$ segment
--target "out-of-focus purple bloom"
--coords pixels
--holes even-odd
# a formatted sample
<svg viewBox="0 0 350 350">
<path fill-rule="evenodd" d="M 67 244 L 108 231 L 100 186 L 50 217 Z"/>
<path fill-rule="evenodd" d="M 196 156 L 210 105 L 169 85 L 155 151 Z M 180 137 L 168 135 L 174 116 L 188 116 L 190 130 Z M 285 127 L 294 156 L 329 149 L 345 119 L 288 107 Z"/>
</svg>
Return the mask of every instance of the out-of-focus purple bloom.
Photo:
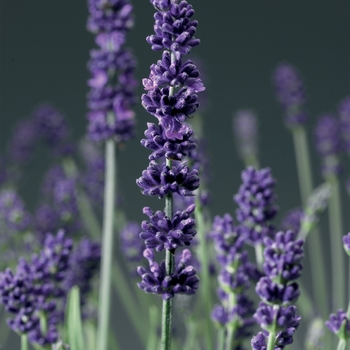
<svg viewBox="0 0 350 350">
<path fill-rule="evenodd" d="M 315 143 L 316 149 L 322 159 L 323 163 L 322 171 L 325 176 L 339 173 L 341 170 L 341 166 L 339 162 L 338 156 L 342 149 L 341 130 L 339 120 L 335 116 L 331 115 L 324 115 L 319 118 L 316 126 L 314 131 L 315 139 Z"/>
<path fill-rule="evenodd" d="M 242 180 L 243 182 L 234 198 L 238 206 L 236 213 L 238 222 L 240 223 L 242 228 L 248 236 L 249 242 L 254 245 L 261 243 L 264 237 L 271 235 L 273 228 L 270 224 L 270 222 L 275 216 L 277 214 L 278 208 L 275 203 L 276 199 L 274 189 L 276 181 L 272 176 L 270 169 L 268 168 L 257 170 L 252 167 L 249 167 L 242 172 Z"/>
<path fill-rule="evenodd" d="M 142 260 L 143 254 L 143 250 L 145 249 L 145 245 L 139 236 L 141 228 L 139 224 L 135 222 L 128 222 L 123 228 L 120 233 L 121 245 L 122 251 L 127 261 L 134 262 L 138 262 Z"/>
<path fill-rule="evenodd" d="M 191 216 L 195 209 L 195 205 L 191 205 L 185 210 L 181 212 L 179 211 L 175 213 L 171 219 L 166 216 L 164 212 L 158 211 L 154 213 L 150 208 L 146 207 L 142 210 L 150 219 L 150 221 L 143 221 L 141 226 L 143 231 L 140 233 L 140 237 L 144 240 L 147 248 L 154 248 L 158 251 L 161 251 L 165 249 L 169 250 L 173 250 L 183 246 L 189 246 L 197 232 L 195 229 L 195 221 Z"/>
<path fill-rule="evenodd" d="M 12 163 L 27 163 L 32 157 L 35 145 L 38 137 L 38 133 L 36 125 L 33 119 L 24 119 L 19 122 L 16 126 L 14 131 L 10 142 L 8 148 L 10 158 Z"/>
<path fill-rule="evenodd" d="M 212 319 L 220 326 L 235 327 L 235 332 L 234 337 L 237 341 L 237 346 L 241 345 L 240 341 L 243 341 L 247 336 L 251 335 L 250 328 L 254 322 L 251 316 L 254 311 L 252 307 L 252 303 L 247 297 L 245 293 L 250 284 L 250 272 L 252 269 L 252 265 L 249 261 L 247 252 L 242 250 L 247 237 L 240 228 L 234 226 L 233 219 L 228 213 L 222 217 L 217 216 L 215 217 L 210 237 L 213 239 L 218 260 L 221 266 L 221 270 L 218 279 L 220 288 L 218 294 L 222 305 L 215 306 L 212 315 Z M 232 294 L 236 300 L 235 305 L 231 305 L 229 301 Z"/>
<path fill-rule="evenodd" d="M 64 297 L 64 290 L 61 283 L 69 266 L 69 259 L 72 247 L 72 240 L 66 238 L 63 231 L 58 231 L 56 236 L 48 234 L 44 244 L 43 248 L 38 255 L 33 255 L 30 263 L 22 258 L 19 260 L 16 273 L 14 274 L 8 269 L 4 272 L 0 273 L 0 298 L 7 311 L 14 314 L 13 318 L 9 320 L 8 324 L 15 332 L 24 333 L 28 333 L 29 340 L 42 346 L 55 343 L 58 339 L 58 334 L 57 325 L 58 321 L 57 312 L 57 299 Z M 40 328 L 39 313 L 45 315 L 48 325 L 46 333 Z"/>
<path fill-rule="evenodd" d="M 18 231 L 23 232 L 29 229 L 31 224 L 31 215 L 25 210 L 25 206 L 23 201 L 17 193 L 13 190 L 4 190 L 0 192 L 0 217 L 5 223 L 8 229 L 18 232 Z"/>
<path fill-rule="evenodd" d="M 77 201 L 76 184 L 76 180 L 73 178 L 65 178 L 58 180 L 55 184 L 53 194 L 53 199 L 54 207 L 58 214 L 60 219 L 60 226 L 64 228 L 68 233 L 75 233 L 79 229 L 81 224 L 79 219 Z"/>
<path fill-rule="evenodd" d="M 167 300 L 174 297 L 175 294 L 180 294 L 191 295 L 195 294 L 199 284 L 199 279 L 193 266 L 186 264 L 191 258 L 191 253 L 188 249 L 183 250 L 181 259 L 172 275 L 167 275 L 165 269 L 165 262 L 163 261 L 159 265 L 154 259 L 154 254 L 152 250 L 147 248 L 144 252 L 144 257 L 149 261 L 150 269 L 148 270 L 143 267 L 138 267 L 137 271 L 142 280 L 138 285 L 140 289 L 141 289 L 147 293 L 151 293 L 161 295 L 164 300 Z"/>
<path fill-rule="evenodd" d="M 52 105 L 48 104 L 42 104 L 35 109 L 33 113 L 33 119 L 36 125 L 36 129 L 39 137 L 44 140 L 49 147 L 50 147 L 54 154 L 61 156 L 69 155 L 74 151 L 74 147 L 70 140 L 70 131 L 63 115 L 58 111 Z"/>
<path fill-rule="evenodd" d="M 349 153 L 350 151 L 350 96 L 346 98 L 339 104 L 338 109 L 339 117 L 340 115 L 341 132 L 343 140 L 343 147 L 345 151 Z"/>
<path fill-rule="evenodd" d="M 350 233 L 349 233 L 343 237 L 343 242 L 344 248 L 347 254 L 350 256 Z"/>
<path fill-rule="evenodd" d="M 35 217 L 35 229 L 36 229 L 40 236 L 40 241 L 44 241 L 46 233 L 49 232 L 53 232 L 57 230 L 60 225 L 60 220 L 59 216 L 57 212 L 54 208 L 47 204 L 43 204 L 36 210 Z"/>
<path fill-rule="evenodd" d="M 77 286 L 79 287 L 81 305 L 85 305 L 88 295 L 91 290 L 91 286 L 92 280 L 100 265 L 101 251 L 101 247 L 100 243 L 94 242 L 87 238 L 83 238 L 75 248 L 70 256 L 69 263 L 70 269 L 65 273 L 64 286 L 67 294 L 72 287 Z"/>
<path fill-rule="evenodd" d="M 282 230 L 290 230 L 296 233 L 300 232 L 301 222 L 304 216 L 304 214 L 303 210 L 299 208 L 295 208 L 287 212 L 282 221 L 282 222 L 281 226 Z"/>
<path fill-rule="evenodd" d="M 142 172 L 142 176 L 136 181 L 137 185 L 141 188 L 144 195 L 159 196 L 157 197 L 162 198 L 169 193 L 177 193 L 183 196 L 192 196 L 194 191 L 199 187 L 199 182 L 198 171 L 195 169 L 191 171 L 185 163 L 174 164 L 171 169 L 164 163 L 160 165 L 154 161 L 151 161 L 147 169 Z"/>
<path fill-rule="evenodd" d="M 87 194 L 90 199 L 91 203 L 97 206 L 101 206 L 103 202 L 104 189 L 105 177 L 105 160 L 103 156 L 99 156 L 101 157 L 89 162 L 86 167 L 85 173 L 83 175 L 82 182 L 85 190 Z"/>
<path fill-rule="evenodd" d="M 233 120 L 233 129 L 237 144 L 239 152 L 243 160 L 247 160 L 252 158 L 252 157 L 256 158 L 257 152 L 257 144 L 258 132 L 257 119 L 256 115 L 253 111 L 248 109 L 240 110 L 235 112 Z"/>
<path fill-rule="evenodd" d="M 325 323 L 328 328 L 341 339 L 346 339 L 344 340 L 350 339 L 350 321 L 347 317 L 347 315 L 345 311 L 341 309 L 340 308 L 336 314 L 332 314 L 330 315 L 330 319 Z"/>
<path fill-rule="evenodd" d="M 137 84 L 134 75 L 136 64 L 135 58 L 130 51 L 122 48 L 128 31 L 133 25 L 132 6 L 128 0 L 89 0 L 89 8 L 88 29 L 96 34 L 96 43 L 100 48 L 91 51 L 88 66 L 91 73 L 91 79 L 87 82 L 91 89 L 88 95 L 88 106 L 90 110 L 88 117 L 89 123 L 88 130 L 90 138 L 94 141 L 102 141 L 112 137 L 118 142 L 125 142 L 133 136 L 135 126 L 134 113 L 131 108 L 135 101 L 135 95 L 134 91 Z"/>
<path fill-rule="evenodd" d="M 49 199 L 52 199 L 56 183 L 62 179 L 66 178 L 65 172 L 62 166 L 60 165 L 54 165 L 48 170 L 44 176 L 41 186 L 41 193 Z"/>
<path fill-rule="evenodd" d="M 308 118 L 308 115 L 304 108 L 306 100 L 304 85 L 299 73 L 295 67 L 288 63 L 282 63 L 278 65 L 273 74 L 273 82 L 278 100 L 285 111 L 286 124 L 291 127 L 296 127 L 305 124 Z"/>
</svg>

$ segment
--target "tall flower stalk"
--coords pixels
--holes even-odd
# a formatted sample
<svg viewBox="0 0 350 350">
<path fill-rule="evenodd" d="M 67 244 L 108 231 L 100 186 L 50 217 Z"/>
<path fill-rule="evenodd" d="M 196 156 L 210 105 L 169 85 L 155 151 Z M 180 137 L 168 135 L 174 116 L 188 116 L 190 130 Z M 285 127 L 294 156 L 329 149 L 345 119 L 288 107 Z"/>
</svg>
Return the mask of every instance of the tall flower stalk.
<svg viewBox="0 0 350 350">
<path fill-rule="evenodd" d="M 341 169 L 338 155 L 341 150 L 341 143 L 340 124 L 336 117 L 331 115 L 322 115 L 318 121 L 315 130 L 315 144 L 318 152 L 322 159 L 322 173 L 327 182 L 332 186 L 332 195 L 329 204 L 329 221 L 330 241 L 332 265 L 332 308 L 339 308 L 345 303 L 346 281 L 345 272 L 343 276 L 341 271 L 345 271 L 345 254 L 342 247 L 343 227 L 342 220 L 341 201 L 338 175 Z"/>
<path fill-rule="evenodd" d="M 194 37 L 198 23 L 190 18 L 195 14 L 193 8 L 186 1 L 168 0 L 150 0 L 155 9 L 155 34 L 147 37 L 147 41 L 155 52 L 163 49 L 162 59 L 151 66 L 151 71 L 148 79 L 143 79 L 143 84 L 147 93 L 142 96 L 142 104 L 147 111 L 158 119 L 159 124 L 148 123 L 148 128 L 145 133 L 146 138 L 141 141 L 143 146 L 153 151 L 149 158 L 151 162 L 137 182 L 143 194 L 165 198 L 165 211 L 153 213 L 150 208 L 144 208 L 144 213 L 150 217 L 150 221 L 143 224 L 140 237 L 145 240 L 146 249 L 143 254 L 149 262 L 150 271 L 140 266 L 137 271 L 143 280 L 137 285 L 146 292 L 158 294 L 163 296 L 161 349 L 171 349 L 172 298 L 178 293 L 190 295 L 196 292 L 199 280 L 193 267 L 188 264 L 192 255 L 188 249 L 183 250 L 179 263 L 175 264 L 175 250 L 180 247 L 189 245 L 196 232 L 194 228 L 194 221 L 190 216 L 194 210 L 194 205 L 190 205 L 184 212 L 173 212 L 173 192 L 183 196 L 191 196 L 199 186 L 198 170 L 191 170 L 183 160 L 195 146 L 192 136 L 193 132 L 185 121 L 198 109 L 197 93 L 205 90 L 197 69 L 191 60 L 183 61 L 183 56 L 189 53 L 191 49 L 199 44 L 199 40 Z M 155 262 L 153 249 L 160 251 L 165 250 L 165 260 L 160 264 Z M 159 158 L 162 163 L 156 163 Z"/>
<path fill-rule="evenodd" d="M 285 114 L 285 120 L 287 127 L 292 131 L 298 173 L 300 193 L 304 211 L 306 209 L 308 199 L 312 193 L 313 189 L 313 184 L 310 158 L 305 126 L 308 118 L 308 114 L 304 109 L 306 98 L 304 85 L 298 71 L 291 65 L 287 63 L 282 63 L 276 69 L 273 76 L 273 82 L 276 90 L 276 94 Z M 322 247 L 319 229 L 315 227 L 312 234 L 307 238 L 309 242 L 307 245 L 309 250 L 312 275 L 312 284 L 316 302 L 315 304 L 321 309 L 324 318 L 327 314 L 327 289 Z"/>
<path fill-rule="evenodd" d="M 88 29 L 96 34 L 96 44 L 100 48 L 90 51 L 90 60 L 88 65 L 92 76 L 88 83 L 91 89 L 88 96 L 88 106 L 90 110 L 88 117 L 89 121 L 88 132 L 92 140 L 105 142 L 105 182 L 102 245 L 102 256 L 99 301 L 97 348 L 103 350 L 108 349 L 108 338 L 111 282 L 111 274 L 116 188 L 116 144 L 127 140 L 133 135 L 134 125 L 134 113 L 130 107 L 134 101 L 134 90 L 136 83 L 133 76 L 135 65 L 135 61 L 130 51 L 122 48 L 126 34 L 133 25 L 132 7 L 128 0 L 89 0 L 88 4 L 90 15 L 88 21 Z"/>
</svg>

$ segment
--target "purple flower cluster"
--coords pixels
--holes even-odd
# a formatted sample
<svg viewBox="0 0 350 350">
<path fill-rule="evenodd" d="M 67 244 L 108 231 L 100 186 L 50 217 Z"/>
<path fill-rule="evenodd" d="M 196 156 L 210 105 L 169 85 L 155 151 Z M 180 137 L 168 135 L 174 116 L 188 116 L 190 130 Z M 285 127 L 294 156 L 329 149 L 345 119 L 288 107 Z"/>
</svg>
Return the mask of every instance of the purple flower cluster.
<svg viewBox="0 0 350 350">
<path fill-rule="evenodd" d="M 13 190 L 4 190 L 0 192 L 0 221 L 3 221 L 6 226 L 7 230 L 18 232 L 23 232 L 29 229 L 31 224 L 31 217 L 29 213 L 25 210 L 25 206 L 23 201 L 17 193 Z"/>
<path fill-rule="evenodd" d="M 282 221 L 281 228 L 285 231 L 290 230 L 296 233 L 300 231 L 301 226 L 301 222 L 304 216 L 305 215 L 303 210 L 299 208 L 295 208 L 287 212 Z"/>
<path fill-rule="evenodd" d="M 335 334 L 341 339 L 347 340 L 350 339 L 350 321 L 348 317 L 347 316 L 346 312 L 341 309 L 335 314 L 330 314 L 330 318 L 327 322 L 326 320 L 326 325 L 330 330 L 332 332 Z"/>
<path fill-rule="evenodd" d="M 305 124 L 308 118 L 308 114 L 304 109 L 306 98 L 304 85 L 299 73 L 295 67 L 288 63 L 282 63 L 278 65 L 273 74 L 273 83 L 278 100 L 285 112 L 285 120 L 288 126 L 293 127 L 297 127 Z"/>
<path fill-rule="evenodd" d="M 123 142 L 133 137 L 135 124 L 134 113 L 131 108 L 134 103 L 136 82 L 134 78 L 136 63 L 135 59 L 130 51 L 122 48 L 127 33 L 133 25 L 132 6 L 128 0 L 88 0 L 88 6 L 89 10 L 88 29 L 97 35 L 95 41 L 99 48 L 91 51 L 88 66 L 91 73 L 91 78 L 88 82 L 90 89 L 88 96 L 88 106 L 90 110 L 88 117 L 89 122 L 88 131 L 90 138 L 94 141 L 102 141 L 113 137 L 118 142 Z"/>
<path fill-rule="evenodd" d="M 145 247 L 144 242 L 140 239 L 139 235 L 140 231 L 140 225 L 135 222 L 128 222 L 122 229 L 120 232 L 121 246 L 122 251 L 127 261 L 132 262 L 139 262 L 142 260 L 143 252 Z"/>
<path fill-rule="evenodd" d="M 187 264 L 191 259 L 191 252 L 187 249 L 183 250 L 181 258 L 174 271 L 171 275 L 167 275 L 164 261 L 159 265 L 155 260 L 154 254 L 153 250 L 147 248 L 144 251 L 143 255 L 149 262 L 149 270 L 148 270 L 141 266 L 137 268 L 137 272 L 141 276 L 142 280 L 138 285 L 138 287 L 147 293 L 152 293 L 162 295 L 163 300 L 167 300 L 174 297 L 175 294 L 180 294 L 191 295 L 195 294 L 197 289 L 198 289 L 199 279 L 193 266 Z"/>
<path fill-rule="evenodd" d="M 341 102 L 338 107 L 338 112 L 340 117 L 341 129 L 342 136 L 343 140 L 343 146 L 344 150 L 348 153 L 350 153 L 350 96 L 341 101 Z"/>
<path fill-rule="evenodd" d="M 300 294 L 299 285 L 294 281 L 301 276 L 303 265 L 302 267 L 301 261 L 303 257 L 303 240 L 295 241 L 295 235 L 293 231 L 277 232 L 274 240 L 265 236 L 264 243 L 266 247 L 264 251 L 264 262 L 263 266 L 266 276 L 261 277 L 256 287 L 256 292 L 262 300 L 254 316 L 255 320 L 261 327 L 264 330 L 252 339 L 252 346 L 254 350 L 261 350 L 266 349 L 266 341 L 270 332 L 275 333 L 274 345 L 274 349 L 282 349 L 287 345 L 293 343 L 293 335 L 299 326 L 301 321 L 301 317 L 297 315 L 296 307 L 290 304 L 295 303 Z"/>
<path fill-rule="evenodd" d="M 46 143 L 55 155 L 62 156 L 70 155 L 74 151 L 74 147 L 70 139 L 70 131 L 63 115 L 58 111 L 50 104 L 42 104 L 35 109 L 33 113 L 32 117 L 36 126 L 36 132 L 41 139 Z"/>
<path fill-rule="evenodd" d="M 70 255 L 69 263 L 70 269 L 65 273 L 64 286 L 67 294 L 72 287 L 77 286 L 79 287 L 81 305 L 86 305 L 87 297 L 92 287 L 92 280 L 99 268 L 101 256 L 101 247 L 100 243 L 94 242 L 87 238 L 82 238 Z"/>
<path fill-rule="evenodd" d="M 252 167 L 249 167 L 243 171 L 241 177 L 243 182 L 239 189 L 238 193 L 234 197 L 235 202 L 238 204 L 238 208 L 236 212 L 237 219 L 248 238 L 248 242 L 254 245 L 261 244 L 264 238 L 272 234 L 273 228 L 269 223 L 275 216 L 278 209 L 275 203 L 276 197 L 274 191 L 276 181 L 272 176 L 269 168 L 257 170 Z"/>
<path fill-rule="evenodd" d="M 198 169 L 192 169 L 182 160 L 197 147 L 193 138 L 193 132 L 186 122 L 190 115 L 196 111 L 199 105 L 197 94 L 205 89 L 201 80 L 198 69 L 191 60 L 184 60 L 183 56 L 189 53 L 191 49 L 199 44 L 199 40 L 194 37 L 198 22 L 192 19 L 194 11 L 191 5 L 186 1 L 150 0 L 156 10 L 154 28 L 155 34 L 147 37 L 147 41 L 155 51 L 163 50 L 162 59 L 150 67 L 150 73 L 149 78 L 143 79 L 143 85 L 147 93 L 142 95 L 142 104 L 147 111 L 158 119 L 158 124 L 148 123 L 145 138 L 141 141 L 142 145 L 153 151 L 149 158 L 152 162 L 136 182 L 144 194 L 172 200 L 173 193 L 182 196 L 193 196 L 193 192 L 199 187 Z M 150 272 L 139 266 L 138 271 L 143 281 L 137 285 L 146 292 L 161 294 L 166 301 L 177 293 L 193 294 L 198 287 L 199 280 L 192 265 L 186 266 L 190 260 L 191 253 L 186 249 L 182 252 L 182 257 L 174 272 L 166 276 L 164 261 L 159 265 L 154 260 L 153 248 L 159 251 L 165 249 L 174 254 L 177 247 L 188 246 L 196 233 L 194 220 L 190 216 L 194 210 L 194 206 L 190 205 L 186 210 L 174 213 L 160 211 L 153 213 L 148 207 L 143 210 L 150 217 L 150 221 L 143 222 L 140 237 L 144 239 L 147 248 L 144 252 L 144 256 L 148 259 L 151 268 Z M 165 156 L 166 162 L 162 163 Z M 160 164 L 155 161 L 160 159 Z"/>
<path fill-rule="evenodd" d="M 245 294 L 250 284 L 250 279 L 254 273 L 254 267 L 248 260 L 247 251 L 243 251 L 243 246 L 246 240 L 246 236 L 239 226 L 234 226 L 233 219 L 229 214 L 225 214 L 223 217 L 215 216 L 211 234 L 217 254 L 217 258 L 221 267 L 219 278 L 220 289 L 218 294 L 222 305 L 216 305 L 212 312 L 212 318 L 220 327 L 228 327 L 232 326 L 236 329 L 234 334 L 236 349 L 247 336 L 251 335 L 249 328 L 254 324 L 253 316 L 253 304 Z M 232 304 L 232 296 L 236 301 Z"/>
<path fill-rule="evenodd" d="M 58 330 L 58 305 L 57 301 L 63 298 L 65 294 L 63 286 L 64 277 L 69 265 L 69 259 L 71 252 L 73 243 L 71 239 L 66 238 L 63 231 L 59 231 L 56 236 L 49 234 L 45 240 L 43 248 L 38 255 L 33 255 L 30 262 L 21 258 L 18 263 L 17 270 L 13 274 L 9 268 L 4 272 L 0 273 L 0 299 L 6 310 L 15 316 L 8 321 L 9 326 L 16 332 L 20 334 L 28 334 L 30 341 L 43 346 L 56 343 L 59 337 Z M 40 325 L 40 317 L 45 317 L 47 324 L 47 332 L 44 334 Z"/>
<path fill-rule="evenodd" d="M 322 171 L 323 175 L 326 176 L 339 173 L 341 170 L 341 166 L 339 162 L 338 155 L 342 150 L 341 127 L 339 120 L 335 116 L 331 115 L 324 115 L 319 118 L 316 126 L 314 132 L 316 149 L 321 157 L 323 162 Z"/>
</svg>

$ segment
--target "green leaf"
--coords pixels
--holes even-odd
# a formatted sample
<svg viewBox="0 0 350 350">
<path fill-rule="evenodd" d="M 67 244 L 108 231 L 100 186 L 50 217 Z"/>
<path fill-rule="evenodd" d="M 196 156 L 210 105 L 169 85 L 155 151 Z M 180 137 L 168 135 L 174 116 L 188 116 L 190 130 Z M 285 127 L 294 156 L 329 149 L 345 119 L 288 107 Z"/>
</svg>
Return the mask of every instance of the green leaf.
<svg viewBox="0 0 350 350">
<path fill-rule="evenodd" d="M 66 308 L 65 319 L 65 338 L 66 342 L 70 345 L 70 350 L 85 350 L 84 341 L 82 322 L 81 318 L 80 301 L 80 297 L 79 288 L 75 285 L 71 290 L 69 294 Z"/>
</svg>

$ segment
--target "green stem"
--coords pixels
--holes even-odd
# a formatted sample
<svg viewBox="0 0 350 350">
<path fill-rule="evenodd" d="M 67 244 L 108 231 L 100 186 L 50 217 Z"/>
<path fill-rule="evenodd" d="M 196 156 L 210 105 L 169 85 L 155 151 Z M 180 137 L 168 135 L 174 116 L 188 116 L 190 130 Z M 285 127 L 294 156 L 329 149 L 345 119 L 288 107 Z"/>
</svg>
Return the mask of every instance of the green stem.
<svg viewBox="0 0 350 350">
<path fill-rule="evenodd" d="M 234 348 L 233 347 L 234 337 L 237 325 L 236 319 L 235 317 L 231 323 L 227 325 L 226 347 L 226 350 L 230 350 Z M 236 306 L 236 294 L 232 292 L 229 295 L 228 309 L 231 310 Z"/>
<path fill-rule="evenodd" d="M 112 279 L 114 288 L 121 299 L 122 300 L 122 304 L 126 312 L 133 324 L 140 339 L 144 342 L 147 337 L 146 330 L 147 332 L 147 327 L 145 327 L 144 320 L 140 315 L 140 311 L 139 307 L 135 302 L 133 296 L 128 287 L 128 283 L 123 271 L 117 259 L 114 259 L 113 264 L 113 273 L 111 277 Z"/>
<path fill-rule="evenodd" d="M 261 268 L 262 268 L 263 262 L 263 246 L 260 242 L 260 244 L 255 245 L 255 249 L 256 261 L 258 267 Z"/>
<path fill-rule="evenodd" d="M 316 226 L 308 238 L 307 246 L 309 250 L 309 254 L 310 258 L 313 293 L 315 296 L 315 303 L 321 310 L 323 318 L 327 318 L 329 314 L 327 310 L 327 288 L 325 272 L 326 271 L 324 263 L 322 246 L 321 242 L 319 229 Z M 305 129 L 303 127 L 293 128 L 292 131 L 297 165 L 300 191 L 304 210 L 306 209 L 307 201 L 313 190 L 313 186 L 311 166 L 309 151 Z"/>
<path fill-rule="evenodd" d="M 167 300 L 163 300 L 162 311 L 162 321 L 161 344 L 161 350 L 171 350 L 171 339 L 172 335 L 171 333 L 172 321 L 173 297 Z M 171 275 L 174 270 L 175 260 L 173 252 L 166 250 L 165 263 L 166 275 Z M 165 213 L 168 218 L 172 218 L 173 214 L 173 201 L 172 192 L 165 196 Z M 166 164 L 170 169 L 172 166 L 172 162 L 170 159 L 166 159 Z"/>
<path fill-rule="evenodd" d="M 224 350 L 225 342 L 225 328 L 220 328 L 218 332 L 218 350 Z"/>
<path fill-rule="evenodd" d="M 96 239 L 100 239 L 101 233 L 101 228 L 90 201 L 87 195 L 81 186 L 78 190 L 79 194 L 77 197 L 77 200 L 79 213 L 84 223 L 85 228 L 89 231 L 91 237 Z M 73 177 L 77 177 L 78 171 L 76 164 L 72 158 L 65 158 L 63 162 L 63 167 L 67 176 Z"/>
<path fill-rule="evenodd" d="M 246 167 L 251 166 L 255 168 L 255 169 L 259 169 L 259 163 L 258 159 L 255 154 L 252 154 L 244 158 L 244 163 Z"/>
<path fill-rule="evenodd" d="M 27 350 L 29 349 L 28 344 L 28 338 L 26 334 L 22 334 L 24 335 L 21 335 L 21 350 Z"/>
<path fill-rule="evenodd" d="M 40 328 L 43 335 L 46 335 L 47 331 L 47 321 L 46 314 L 44 312 L 40 312 L 40 317 L 39 315 L 40 323 Z"/>
<path fill-rule="evenodd" d="M 274 350 L 275 346 L 275 342 L 276 332 L 270 332 L 269 335 L 268 339 L 267 350 Z"/>
<path fill-rule="evenodd" d="M 212 335 L 210 314 L 212 309 L 211 294 L 209 274 L 209 270 L 208 253 L 207 245 L 205 233 L 205 225 L 201 205 L 199 198 L 199 194 L 197 194 L 196 199 L 196 205 L 195 214 L 196 224 L 199 240 L 199 255 L 201 266 L 201 286 L 202 306 L 204 303 L 205 309 L 205 328 L 206 348 L 210 350 L 213 344 L 212 339 Z"/>
<path fill-rule="evenodd" d="M 329 206 L 330 241 L 332 265 L 332 309 L 338 309 L 345 305 L 346 295 L 346 279 L 344 274 L 345 268 L 345 253 L 343 249 L 342 239 L 343 235 L 343 230 L 341 208 L 341 200 L 339 188 L 339 181 L 335 175 L 327 177 L 327 180 L 332 187 L 332 195 L 330 199 Z"/>
<path fill-rule="evenodd" d="M 109 313 L 110 309 L 111 271 L 113 248 L 113 234 L 114 216 L 115 194 L 115 186 L 116 160 L 115 143 L 113 139 L 108 139 L 105 146 L 106 162 L 105 184 L 104 201 L 103 233 L 102 248 L 102 257 L 100 279 L 99 302 L 98 324 L 97 345 L 97 349 L 102 350 L 108 350 Z"/>
<path fill-rule="evenodd" d="M 346 340 L 344 339 L 340 339 L 338 343 L 337 350 L 346 350 Z"/>
<path fill-rule="evenodd" d="M 154 350 L 156 349 L 158 337 L 157 336 L 157 327 L 158 311 L 154 304 L 149 307 L 149 318 L 150 328 L 147 345 L 147 350 Z"/>
</svg>

